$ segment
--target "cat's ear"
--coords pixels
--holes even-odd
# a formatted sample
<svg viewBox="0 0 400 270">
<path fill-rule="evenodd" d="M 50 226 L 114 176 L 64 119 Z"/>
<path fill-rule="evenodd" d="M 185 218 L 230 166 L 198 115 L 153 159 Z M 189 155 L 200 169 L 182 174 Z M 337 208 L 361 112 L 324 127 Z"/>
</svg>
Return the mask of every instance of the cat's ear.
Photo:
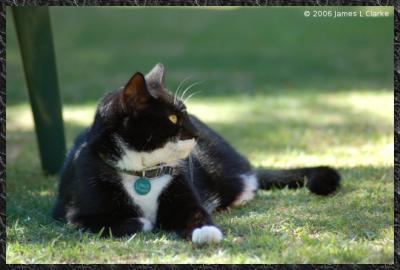
<svg viewBox="0 0 400 270">
<path fill-rule="evenodd" d="M 147 83 L 152 84 L 158 85 L 160 86 L 164 86 L 164 68 L 163 64 L 159 63 L 153 67 L 153 69 L 145 76 Z"/>
<path fill-rule="evenodd" d="M 124 88 L 123 93 L 123 99 L 125 104 L 134 106 L 134 107 L 139 109 L 145 107 L 151 97 L 149 92 L 148 91 L 146 86 L 146 82 L 145 78 L 142 73 L 138 72 L 137 71 L 131 78 Z"/>
</svg>

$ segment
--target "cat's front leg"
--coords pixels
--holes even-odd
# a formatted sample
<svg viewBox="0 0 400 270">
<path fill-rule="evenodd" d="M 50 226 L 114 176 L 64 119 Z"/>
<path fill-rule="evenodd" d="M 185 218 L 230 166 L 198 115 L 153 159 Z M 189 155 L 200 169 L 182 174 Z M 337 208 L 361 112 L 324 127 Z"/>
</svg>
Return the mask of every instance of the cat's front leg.
<svg viewBox="0 0 400 270">
<path fill-rule="evenodd" d="M 101 231 L 101 236 L 106 237 L 111 234 L 115 237 L 120 237 L 129 236 L 140 231 L 147 232 L 153 230 L 153 224 L 148 220 L 144 218 L 137 217 L 132 217 L 120 219 L 116 219 L 111 216 L 103 215 L 91 215 L 89 216 L 83 216 L 75 217 L 72 223 L 83 229 L 88 230 L 94 233 L 98 233 Z"/>
<path fill-rule="evenodd" d="M 157 217 L 157 226 L 164 230 L 174 231 L 184 238 L 197 244 L 212 243 L 220 242 L 223 237 L 221 230 L 215 226 L 209 214 L 201 205 L 190 184 L 185 181 L 185 179 L 177 176 L 159 198 L 159 207 Z"/>
<path fill-rule="evenodd" d="M 153 224 L 148 219 L 144 218 L 128 218 L 115 223 L 110 226 L 111 231 L 113 235 L 113 236 L 118 237 L 129 236 L 137 232 L 144 231 L 142 232 L 147 232 L 152 231 L 153 227 Z"/>
</svg>

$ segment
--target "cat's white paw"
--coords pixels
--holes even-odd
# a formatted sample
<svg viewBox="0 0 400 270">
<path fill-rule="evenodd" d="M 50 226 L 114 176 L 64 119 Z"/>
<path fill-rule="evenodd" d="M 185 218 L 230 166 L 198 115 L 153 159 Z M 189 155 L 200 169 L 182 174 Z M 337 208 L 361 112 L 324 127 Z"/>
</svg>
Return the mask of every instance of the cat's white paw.
<svg viewBox="0 0 400 270">
<path fill-rule="evenodd" d="M 152 231 L 153 227 L 153 226 L 152 222 L 145 218 L 139 218 L 139 219 L 143 226 L 142 227 L 142 231 L 147 232 Z"/>
<path fill-rule="evenodd" d="M 203 226 L 203 227 L 195 229 L 192 234 L 192 242 L 197 244 L 210 243 L 217 243 L 221 241 L 223 236 L 222 232 L 216 227 L 214 226 Z"/>
</svg>

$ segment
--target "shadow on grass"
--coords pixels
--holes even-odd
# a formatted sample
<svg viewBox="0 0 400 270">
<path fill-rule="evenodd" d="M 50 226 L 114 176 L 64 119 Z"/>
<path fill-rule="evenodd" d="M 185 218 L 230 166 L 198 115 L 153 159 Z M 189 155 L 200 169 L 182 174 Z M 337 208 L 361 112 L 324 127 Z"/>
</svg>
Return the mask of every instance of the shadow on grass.
<svg viewBox="0 0 400 270">
<path fill-rule="evenodd" d="M 379 180 L 379 185 L 392 183 L 393 168 L 381 167 L 369 167 L 359 166 L 352 168 L 338 168 L 343 177 L 342 187 L 334 196 L 322 197 L 311 194 L 304 196 L 304 192 L 299 190 L 284 190 L 260 191 L 256 199 L 244 207 L 231 209 L 226 212 L 217 212 L 217 219 L 235 217 L 239 217 L 238 221 L 231 223 L 225 221 L 220 224 L 223 230 L 226 225 L 231 232 L 232 236 L 242 236 L 245 232 L 249 233 L 249 226 L 252 222 L 246 219 L 253 216 L 264 216 L 267 212 L 280 213 L 297 228 L 306 227 L 319 233 L 332 232 L 348 239 L 357 238 L 373 239 L 380 234 L 374 229 L 378 227 L 382 229 L 392 227 L 390 209 L 387 204 L 390 203 L 390 193 L 384 201 L 370 201 L 379 195 L 374 195 L 374 188 Z M 55 221 L 50 217 L 51 208 L 55 198 L 57 177 L 46 178 L 33 173 L 34 183 L 21 184 L 17 187 L 10 187 L 7 193 L 7 225 L 10 229 L 7 235 L 8 243 L 17 243 L 50 242 L 56 237 L 62 234 L 70 234 L 65 240 L 70 241 L 77 241 L 83 236 L 72 228 Z M 289 209 L 306 209 L 311 206 L 312 212 L 307 210 L 293 214 Z M 252 231 L 253 235 L 267 233 L 261 228 Z M 176 235 L 166 234 L 167 239 L 174 241 L 178 239 Z M 16 176 L 14 170 L 6 173 L 10 179 Z M 153 239 L 157 236 L 149 236 Z M 282 224 L 275 224 L 279 227 Z"/>
</svg>

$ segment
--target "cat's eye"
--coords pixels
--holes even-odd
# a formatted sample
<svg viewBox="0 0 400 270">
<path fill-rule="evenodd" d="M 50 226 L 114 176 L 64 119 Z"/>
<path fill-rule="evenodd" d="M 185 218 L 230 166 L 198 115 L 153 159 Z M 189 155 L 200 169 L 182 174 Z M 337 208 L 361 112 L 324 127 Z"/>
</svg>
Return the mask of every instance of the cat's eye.
<svg viewBox="0 0 400 270">
<path fill-rule="evenodd" d="M 178 119 L 176 115 L 173 114 L 168 117 L 170 121 L 174 124 L 176 124 Z"/>
</svg>

